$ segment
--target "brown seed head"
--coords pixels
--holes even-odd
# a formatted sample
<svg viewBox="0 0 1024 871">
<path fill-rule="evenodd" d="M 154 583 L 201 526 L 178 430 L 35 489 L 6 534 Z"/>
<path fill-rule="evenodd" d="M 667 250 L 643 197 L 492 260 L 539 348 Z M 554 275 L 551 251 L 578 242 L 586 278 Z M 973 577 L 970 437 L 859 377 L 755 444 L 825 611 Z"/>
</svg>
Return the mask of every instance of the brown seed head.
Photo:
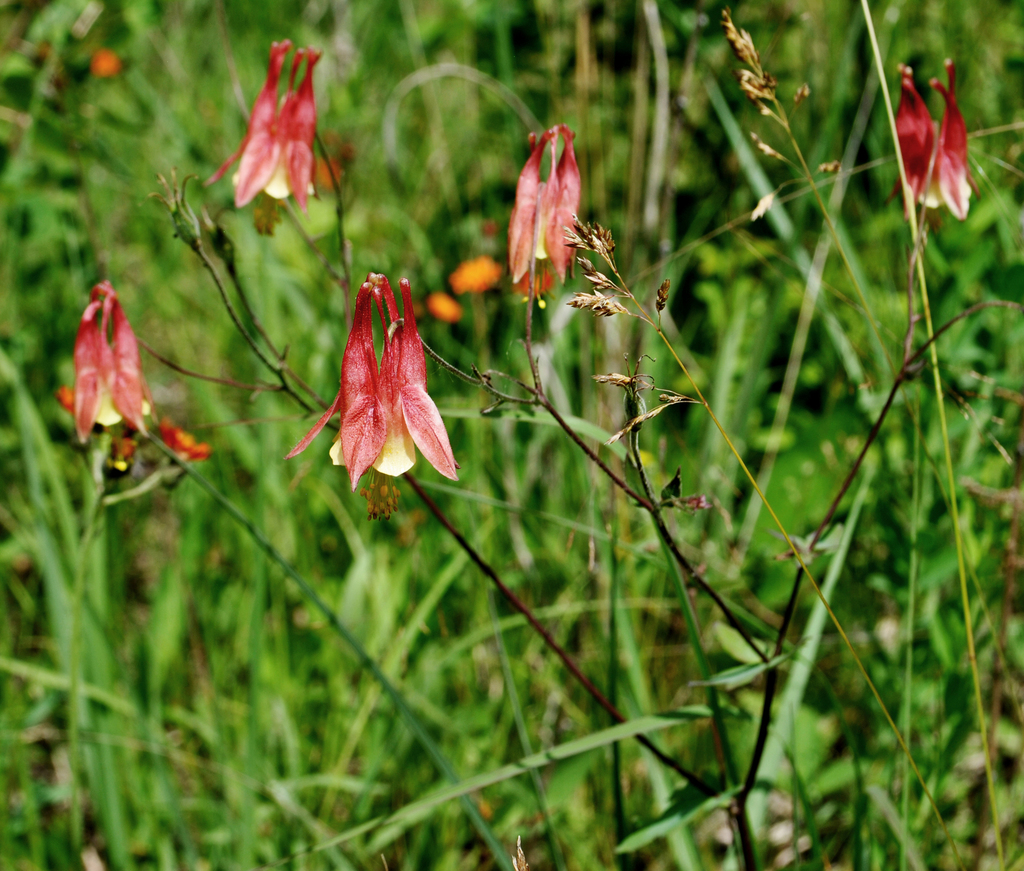
<svg viewBox="0 0 1024 871">
<path fill-rule="evenodd" d="M 513 865 L 514 871 L 529 871 L 529 866 L 527 863 L 525 856 L 521 847 L 521 837 L 517 837 L 517 856 L 513 858 Z"/>
<path fill-rule="evenodd" d="M 794 103 L 797 108 L 810 94 L 810 89 L 808 83 L 803 83 L 794 95 Z"/>
<path fill-rule="evenodd" d="M 736 78 L 742 91 L 757 108 L 762 115 L 767 115 L 771 113 L 762 101 L 774 99 L 775 95 L 776 79 L 768 73 L 764 73 L 760 76 L 748 70 L 734 70 L 733 74 Z"/>
<path fill-rule="evenodd" d="M 613 282 L 596 268 L 590 261 L 583 257 L 577 257 L 577 262 L 579 263 L 585 279 L 591 283 L 596 291 L 606 291 L 615 292 L 616 288 Z"/>
<path fill-rule="evenodd" d="M 598 292 L 591 294 L 576 292 L 571 300 L 566 303 L 573 308 L 590 310 L 598 317 L 608 317 L 619 314 L 629 314 L 628 310 L 614 297 L 605 296 Z"/>
<path fill-rule="evenodd" d="M 657 293 L 656 308 L 659 313 L 664 310 L 666 306 L 670 288 L 670 279 L 665 279 L 660 286 Z"/>
<path fill-rule="evenodd" d="M 609 384 L 624 388 L 630 388 L 638 391 L 653 389 L 654 383 L 652 377 L 647 374 L 623 375 L 619 373 L 611 373 L 604 375 L 595 375 L 591 378 L 598 383 Z"/>
<path fill-rule="evenodd" d="M 615 247 L 615 242 L 610 231 L 598 224 L 583 223 L 574 214 L 574 224 L 572 228 L 565 228 L 565 244 L 569 247 L 591 251 L 605 259 L 611 261 Z"/>
<path fill-rule="evenodd" d="M 783 160 L 785 159 L 783 155 L 763 141 L 757 134 L 752 132 L 751 135 L 752 140 L 760 151 L 768 156 Z"/>
<path fill-rule="evenodd" d="M 722 26 L 725 36 L 738 60 L 756 69 L 760 69 L 760 58 L 750 35 L 747 31 L 737 28 L 732 21 L 730 8 L 726 7 L 722 13 Z"/>
</svg>

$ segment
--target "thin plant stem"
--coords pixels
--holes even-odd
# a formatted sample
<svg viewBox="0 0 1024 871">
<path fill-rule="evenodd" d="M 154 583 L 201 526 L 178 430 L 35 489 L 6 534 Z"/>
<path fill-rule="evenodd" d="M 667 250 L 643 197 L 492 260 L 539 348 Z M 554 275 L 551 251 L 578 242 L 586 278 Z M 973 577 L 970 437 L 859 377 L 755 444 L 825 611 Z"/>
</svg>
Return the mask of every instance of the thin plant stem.
<svg viewBox="0 0 1024 871">
<path fill-rule="evenodd" d="M 1005 864 L 988 733 L 977 660 L 962 538 L 960 530 L 955 475 L 952 460 L 936 346 L 932 344 L 930 348 L 930 359 L 944 449 L 952 524 L 953 524 L 965 630 L 981 739 L 985 762 L 986 777 L 992 813 L 996 847 L 1000 871 L 1005 871 Z M 923 266 L 918 258 L 918 275 L 926 325 L 929 337 L 933 334 L 932 321 Z"/>
<path fill-rule="evenodd" d="M 260 335 L 265 341 L 280 369 L 279 376 L 283 382 L 283 374 L 287 376 L 316 403 L 325 408 L 328 403 L 298 375 L 293 370 L 286 361 L 287 347 L 283 351 L 279 350 L 265 329 L 260 318 L 256 314 L 242 285 L 233 258 L 225 258 L 225 265 L 234 287 L 250 319 Z M 283 389 L 287 389 L 287 384 L 283 383 Z"/>
<path fill-rule="evenodd" d="M 517 397 L 495 389 L 488 379 L 479 374 L 473 375 L 465 372 L 446 360 L 431 348 L 421 337 L 421 343 L 425 352 L 446 371 L 465 382 L 481 388 L 488 392 L 499 402 L 506 402 L 518 404 L 535 405 L 537 401 L 535 396 L 525 397 Z"/>
<path fill-rule="evenodd" d="M 985 713 L 977 661 L 962 539 L 956 493 L 956 486 L 936 345 L 931 343 L 929 352 L 944 451 L 949 493 L 950 512 L 955 542 L 965 630 L 986 773 L 986 779 L 992 812 L 999 871 L 1005 871 L 1001 832 Z M 905 206 L 913 239 L 918 240 L 918 224 L 913 194 L 908 181 L 897 129 L 873 24 L 867 0 L 861 1 L 878 70 L 899 167 Z M 914 257 L 928 338 L 932 339 L 934 331 L 922 257 Z"/>
<path fill-rule="evenodd" d="M 86 574 L 92 540 L 95 534 L 102 508 L 102 470 L 97 467 L 92 470 L 95 487 L 91 504 L 86 510 L 85 523 L 78 550 L 72 595 L 72 629 L 69 656 L 68 735 L 71 776 L 71 837 L 74 856 L 81 854 L 83 839 L 83 821 L 81 797 L 80 723 L 81 659 Z M 102 462 L 102 454 L 94 457 L 95 465 Z"/>
<path fill-rule="evenodd" d="M 530 756 L 534 753 L 516 688 L 510 660 L 505 645 L 492 589 L 488 588 L 488 607 L 492 623 L 502 671 L 512 710 L 523 756 Z M 530 769 L 531 779 L 537 799 L 539 810 L 544 819 L 544 826 L 550 849 L 557 871 L 566 871 L 565 859 L 555 835 L 548 807 L 544 785 L 536 769 Z M 619 747 L 617 741 L 612 749 Z"/>
<path fill-rule="evenodd" d="M 304 241 L 324 267 L 331 277 L 340 287 L 344 287 L 345 278 L 333 265 L 327 257 L 316 244 L 316 242 L 303 226 L 292 204 L 287 199 L 284 203 L 285 210 L 297 231 Z"/>
<path fill-rule="evenodd" d="M 341 620 L 333 609 L 323 600 L 310 583 L 274 546 L 259 527 L 188 462 L 184 460 L 156 437 L 149 440 L 172 461 L 181 467 L 228 515 L 245 529 L 254 543 L 296 583 L 303 594 L 324 617 L 336 633 L 351 649 L 362 666 L 368 670 L 394 705 L 414 736 L 422 746 L 440 772 L 453 784 L 460 782 L 458 775 L 403 696 L 391 682 L 355 636 Z M 505 871 L 511 871 L 511 864 L 491 828 L 482 817 L 476 804 L 464 795 L 460 800 L 464 810 L 493 853 L 495 861 Z"/>
<path fill-rule="evenodd" d="M 706 681 L 710 679 L 711 671 L 703 646 L 698 617 L 680 566 L 670 553 L 670 542 L 674 545 L 653 495 L 653 491 L 639 452 L 638 430 L 634 428 L 628 436 L 631 453 L 645 491 L 655 507 L 650 513 L 662 540 L 674 586 L 680 603 L 702 679 Z M 716 688 L 709 685 L 707 694 L 708 704 L 712 712 L 712 736 L 715 753 L 726 787 L 738 781 L 738 774 L 723 718 Z M 757 871 L 758 865 L 752 837 L 742 804 L 734 801 L 733 806 L 736 825 L 747 871 Z M 744 636 L 751 648 L 763 657 L 763 653 L 745 634 Z"/>
<path fill-rule="evenodd" d="M 343 193 L 340 180 L 336 173 L 329 153 L 318 131 L 316 137 L 316 142 L 322 154 L 328 170 L 336 202 L 335 208 L 337 220 L 339 248 L 339 257 L 344 275 L 344 284 L 342 288 L 344 292 L 346 327 L 349 332 L 352 327 L 352 312 L 351 289 L 352 285 L 350 252 L 344 229 L 344 212 Z"/>
<path fill-rule="evenodd" d="M 503 582 L 496 572 L 467 541 L 423 488 L 415 477 L 407 472 L 403 475 L 426 506 L 477 566 L 491 581 L 511 605 L 521 614 L 563 663 L 573 676 L 595 700 L 608 713 L 619 723 L 625 722 L 626 718 L 590 680 L 521 599 Z M 636 735 L 637 740 L 656 756 L 706 795 L 715 796 L 719 792 L 694 773 L 688 770 L 655 746 L 646 736 Z"/>
<path fill-rule="evenodd" d="M 754 643 L 747 630 L 717 592 L 695 569 L 682 553 L 660 515 L 655 501 L 637 493 L 593 451 L 561 416 L 542 392 L 538 397 L 539 404 L 544 407 L 569 436 L 612 481 L 627 495 L 654 517 L 659 533 L 679 566 L 709 595 L 722 611 L 730 625 L 737 630 L 755 654 L 767 661 L 763 651 Z"/>
<path fill-rule="evenodd" d="M 200 380 L 245 390 L 255 393 L 269 391 L 278 391 L 282 389 L 279 385 L 267 384 L 248 384 L 234 379 L 217 377 L 194 371 L 175 363 L 158 352 L 142 339 L 137 337 L 138 344 L 151 356 L 164 365 L 180 374 Z"/>
<path fill-rule="evenodd" d="M 687 368 L 676 352 L 668 338 L 635 297 L 625 286 L 613 263 L 606 259 L 627 294 L 645 320 L 656 331 L 684 375 L 725 441 L 757 495 L 761 499 L 798 563 L 800 569 L 809 580 L 883 713 L 903 752 L 907 757 L 955 854 L 958 865 L 964 869 L 962 860 L 934 798 L 909 750 L 908 746 L 846 632 L 798 549 L 729 436 Z M 739 797 L 741 808 L 754 785 L 753 778 L 757 773 L 753 767 Z M 777 680 L 777 671 L 771 668 L 766 675 L 766 689 L 770 681 Z"/>
<path fill-rule="evenodd" d="M 919 430 L 915 428 L 913 461 L 912 498 L 910 522 L 910 561 L 908 585 L 908 602 L 906 618 L 906 643 L 903 687 L 904 694 L 901 718 L 905 735 L 909 741 L 912 735 L 913 673 L 913 648 L 917 586 L 919 566 L 918 536 L 921 501 L 921 464 L 920 460 L 921 436 Z M 901 811 L 903 831 L 909 834 L 910 804 L 911 797 L 909 765 L 903 757 L 901 783 Z M 900 841 L 900 871 L 906 871 L 908 862 L 906 844 Z"/>
<path fill-rule="evenodd" d="M 998 656 L 993 666 L 990 717 L 990 744 L 996 747 L 996 730 L 1001 717 L 1004 682 L 1008 671 L 1003 652 L 1006 648 L 1008 630 L 1017 588 L 1017 575 L 1019 567 L 1020 530 L 1022 509 L 1024 502 L 1020 497 L 1022 481 L 1024 481 L 1024 406 L 1022 406 L 1015 451 L 1016 455 L 1012 487 L 1012 492 L 1016 497 L 1012 503 L 1012 513 L 1003 562 L 1004 586 L 1002 607 L 998 632 L 993 629 Z M 981 826 L 987 815 L 987 807 L 982 807 Z M 1010 697 L 1017 702 L 1015 694 L 1011 692 Z"/>
<path fill-rule="evenodd" d="M 839 238 L 830 213 L 821 196 L 820 192 L 792 130 L 782 104 L 776 98 L 775 103 L 778 112 L 778 116 L 789 138 L 805 177 L 821 212 L 834 244 L 866 315 L 875 338 L 885 355 L 891 370 L 895 373 L 895 366 L 888 349 L 881 338 L 875 318 L 849 261 L 844 247 Z"/>
<path fill-rule="evenodd" d="M 702 680 L 707 681 L 712 675 L 704 649 L 698 616 L 684 578 L 677 564 L 666 554 L 674 584 Z M 710 685 L 707 689 L 708 704 L 712 711 L 712 735 L 716 758 L 726 786 L 732 785 L 738 778 L 722 716 L 716 688 Z M 635 428 L 628 435 L 630 451 L 644 488 L 653 503 L 653 492 L 640 456 L 638 432 Z M 656 507 L 651 516 L 660 534 L 664 523 Z"/>
<path fill-rule="evenodd" d="M 619 662 L 618 625 L 619 567 L 615 552 L 616 546 L 617 530 L 614 526 L 616 519 L 612 513 L 612 525 L 609 552 L 609 579 L 608 602 L 609 615 L 608 630 L 608 694 L 612 704 L 618 705 L 618 684 Z M 627 828 L 621 774 L 621 748 L 617 742 L 612 747 L 613 764 L 612 769 L 612 786 L 615 808 L 616 844 L 620 843 L 627 837 Z M 622 855 L 618 858 L 621 871 L 629 871 L 628 856 Z"/>
<path fill-rule="evenodd" d="M 199 242 L 193 248 L 206 269 L 213 279 L 223 302 L 236 328 L 266 367 L 276 374 L 280 373 L 280 368 L 266 353 L 241 321 L 235 308 L 227 294 L 225 286 L 215 266 Z"/>
</svg>

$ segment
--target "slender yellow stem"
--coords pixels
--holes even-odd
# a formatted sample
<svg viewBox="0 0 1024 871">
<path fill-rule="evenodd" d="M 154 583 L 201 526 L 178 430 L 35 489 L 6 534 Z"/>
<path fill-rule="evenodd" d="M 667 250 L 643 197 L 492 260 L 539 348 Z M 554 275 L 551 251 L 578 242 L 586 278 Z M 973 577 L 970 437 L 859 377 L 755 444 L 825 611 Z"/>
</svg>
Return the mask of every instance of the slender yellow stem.
<svg viewBox="0 0 1024 871">
<path fill-rule="evenodd" d="M 929 350 L 944 450 L 949 492 L 949 502 L 956 549 L 965 627 L 983 750 L 987 783 L 992 812 L 996 847 L 1000 871 L 1005 871 L 1005 867 L 994 779 L 990 755 L 985 714 L 976 655 L 963 549 L 955 487 L 955 475 L 952 461 L 936 345 L 932 342 Z M 918 224 L 913 194 L 908 182 L 886 78 L 867 0 L 861 0 L 881 86 L 897 158 L 906 210 L 909 220 L 912 239 L 918 241 Z M 933 339 L 934 333 L 922 256 L 918 255 L 914 259 L 929 341 Z"/>
<path fill-rule="evenodd" d="M 72 846 L 76 856 L 81 852 L 83 836 L 82 804 L 80 795 L 81 766 L 79 733 L 82 659 L 81 646 L 85 591 L 85 581 L 91 545 L 102 506 L 100 486 L 91 506 L 86 509 L 86 521 L 79 545 L 72 596 L 72 631 L 68 663 L 69 673 L 68 719 L 69 757 L 71 773 L 71 832 Z"/>
<path fill-rule="evenodd" d="M 949 492 L 950 513 L 954 531 L 963 614 L 979 724 L 979 730 L 983 749 L 987 784 L 992 811 L 995 840 L 1000 871 L 1004 871 L 1005 867 L 995 786 L 979 672 L 977 661 L 962 539 L 955 486 L 955 475 L 952 460 L 936 346 L 933 342 L 930 347 L 930 358 L 944 450 Z M 921 258 L 917 257 L 917 272 L 929 340 L 933 337 L 933 328 L 926 282 Z"/>
<path fill-rule="evenodd" d="M 816 200 L 837 251 L 841 258 L 847 273 L 854 287 L 874 335 L 885 356 L 891 370 L 894 375 L 896 370 L 888 349 L 882 341 L 875 318 L 849 261 L 843 245 L 841 243 L 830 214 L 821 196 L 812 174 L 789 124 L 787 116 L 781 104 L 776 100 L 779 119 L 787 134 L 798 159 L 804 175 Z"/>
<path fill-rule="evenodd" d="M 804 573 L 812 585 L 875 698 L 904 753 L 932 807 L 938 821 L 955 853 L 959 867 L 965 869 L 959 853 L 934 799 L 903 737 L 846 633 L 800 553 L 744 461 L 685 366 L 676 353 L 667 337 L 658 328 L 657 332 L 683 372 L 735 457 L 787 543 Z"/>
</svg>

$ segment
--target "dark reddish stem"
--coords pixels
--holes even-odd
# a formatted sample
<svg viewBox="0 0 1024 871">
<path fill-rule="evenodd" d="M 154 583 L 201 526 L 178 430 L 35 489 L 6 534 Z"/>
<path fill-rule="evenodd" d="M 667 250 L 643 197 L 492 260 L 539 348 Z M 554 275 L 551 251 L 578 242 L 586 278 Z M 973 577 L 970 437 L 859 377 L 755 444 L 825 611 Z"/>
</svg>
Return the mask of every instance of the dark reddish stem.
<svg viewBox="0 0 1024 871">
<path fill-rule="evenodd" d="M 150 355 L 169 368 L 183 375 L 205 381 L 224 385 L 253 392 L 279 391 L 283 388 L 278 385 L 264 384 L 258 385 L 248 384 L 231 379 L 213 376 L 187 369 L 163 356 L 150 346 L 142 339 L 137 337 L 138 344 Z"/>
<path fill-rule="evenodd" d="M 621 723 L 627 721 L 624 716 L 580 669 L 573 660 L 535 616 L 530 609 L 500 578 L 494 569 L 489 565 L 452 524 L 444 513 L 425 491 L 414 476 L 407 472 L 404 476 L 427 507 L 477 566 L 492 582 L 511 605 L 524 616 L 527 621 L 559 658 L 574 677 L 612 718 Z M 718 791 L 656 747 L 646 736 L 636 735 L 637 740 L 665 764 L 669 766 L 706 795 L 715 797 Z"/>
</svg>

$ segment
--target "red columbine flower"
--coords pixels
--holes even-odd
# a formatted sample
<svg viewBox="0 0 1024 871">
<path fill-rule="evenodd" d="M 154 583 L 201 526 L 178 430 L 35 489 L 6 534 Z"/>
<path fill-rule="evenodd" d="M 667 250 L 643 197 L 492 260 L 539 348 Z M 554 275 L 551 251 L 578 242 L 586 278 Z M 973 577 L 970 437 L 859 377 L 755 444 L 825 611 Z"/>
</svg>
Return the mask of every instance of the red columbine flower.
<svg viewBox="0 0 1024 871">
<path fill-rule="evenodd" d="M 896 127 L 906 175 L 915 203 L 923 201 L 934 147 L 934 129 L 932 119 L 924 102 L 914 85 L 912 68 L 903 64 L 899 64 L 902 81 L 901 99 L 896 117 Z M 898 178 L 893 193 L 899 192 L 901 184 Z M 939 204 L 929 202 L 930 208 Z M 906 203 L 903 203 L 906 217 Z"/>
<path fill-rule="evenodd" d="M 116 292 L 107 280 L 92 287 L 89 303 L 81 319 L 74 350 L 75 380 L 73 393 L 76 430 L 80 441 L 85 441 L 96 423 L 109 426 L 123 419 L 136 430 L 146 433 L 143 417 L 149 410 L 149 390 L 142 373 L 140 356 L 135 336 L 118 300 Z M 112 323 L 112 344 L 108 342 L 108 327 Z M 102 316 L 97 324 L 97 316 L 102 309 Z"/>
<path fill-rule="evenodd" d="M 210 185 L 220 179 L 231 165 L 241 156 L 239 169 L 233 180 L 235 187 L 235 205 L 239 208 L 247 204 L 262 190 L 272 197 L 283 200 L 292 192 L 301 208 L 306 211 L 307 198 L 312 189 L 314 162 L 312 147 L 315 134 L 316 112 L 312 83 L 313 69 L 322 53 L 309 47 L 296 52 L 283 105 L 278 112 L 278 83 L 285 59 L 292 46 L 290 40 L 272 43 L 266 81 L 253 106 L 246 135 L 238 149 L 205 184 Z M 293 88 L 297 72 L 304 58 L 306 62 L 305 76 L 297 92 Z"/>
<path fill-rule="evenodd" d="M 573 217 L 579 208 L 581 183 L 572 143 L 575 134 L 562 123 L 546 131 L 538 142 L 534 134 L 530 135 L 531 154 L 519 177 L 515 202 L 510 221 L 508 239 L 508 256 L 513 285 L 530 271 L 531 259 L 549 259 L 563 282 L 574 252 L 564 244 L 564 228 L 573 224 Z M 540 180 L 541 160 L 548 145 L 551 157 L 551 169 L 546 183 Z M 558 135 L 562 137 L 564 145 L 560 160 L 555 161 Z"/>
<path fill-rule="evenodd" d="M 934 125 L 923 100 L 914 87 L 911 67 L 899 64 L 902 81 L 902 95 L 896 119 L 896 125 L 907 178 L 916 203 L 924 202 L 929 209 L 938 208 L 943 201 L 961 222 L 967 215 L 971 188 L 979 192 L 968 167 L 966 125 L 955 100 L 955 70 L 953 62 L 947 58 L 945 64 L 949 80 L 948 90 L 935 77 L 930 80 L 931 87 L 943 94 L 946 104 L 936 147 Z M 931 182 L 925 188 L 931 166 Z M 897 179 L 894 194 L 899 191 L 900 183 Z"/>
<path fill-rule="evenodd" d="M 353 325 L 343 356 L 339 391 L 331 407 L 287 456 L 286 460 L 304 451 L 337 411 L 341 414 L 341 427 L 330 452 L 334 464 L 348 467 L 353 493 L 361 476 L 372 467 L 375 471 L 371 485 L 360 492 L 368 499 L 370 518 L 388 517 L 397 506 L 398 489 L 380 476 L 399 476 L 413 466 L 417 446 L 434 468 L 450 479 L 456 480 L 458 465 L 454 459 L 446 431 L 436 406 L 427 393 L 425 356 L 417 329 L 408 279 L 400 279 L 404 320 L 399 319 L 395 297 L 386 276 L 370 273 L 358 292 Z M 372 329 L 372 302 L 376 303 L 384 332 L 384 348 L 378 369 Z"/>
<path fill-rule="evenodd" d="M 945 59 L 945 65 L 949 82 L 948 90 L 935 78 L 930 79 L 930 86 L 943 95 L 946 105 L 940 128 L 935 165 L 933 176 L 938 180 L 933 182 L 952 213 L 961 221 L 965 220 L 968 210 L 971 187 L 980 195 L 969 168 L 967 154 L 967 134 L 965 122 L 958 108 L 955 96 L 955 68 L 951 59 Z"/>
</svg>

